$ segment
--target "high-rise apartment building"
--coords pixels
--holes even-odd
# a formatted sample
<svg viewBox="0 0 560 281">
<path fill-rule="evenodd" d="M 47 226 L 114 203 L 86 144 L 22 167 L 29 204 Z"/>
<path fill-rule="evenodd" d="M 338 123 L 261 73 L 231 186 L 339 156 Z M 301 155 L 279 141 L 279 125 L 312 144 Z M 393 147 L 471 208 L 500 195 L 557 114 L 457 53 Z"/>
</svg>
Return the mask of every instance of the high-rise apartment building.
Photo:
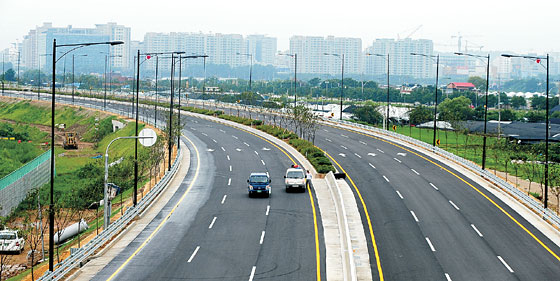
<svg viewBox="0 0 560 281">
<path fill-rule="evenodd" d="M 265 65 L 274 65 L 277 51 L 277 39 L 273 37 L 269 37 L 262 35 L 250 35 L 246 37 L 246 50 L 248 54 L 253 54 L 254 63 Z"/>
<path fill-rule="evenodd" d="M 129 59 L 131 52 L 131 28 L 122 25 L 118 25 L 113 22 L 105 24 L 96 24 L 96 29 L 98 33 L 105 35 L 109 35 L 109 41 L 123 41 L 124 44 L 112 46 L 113 47 L 109 48 L 110 56 L 109 62 L 112 68 L 120 69 L 124 70 L 129 68 Z"/>
<path fill-rule="evenodd" d="M 374 41 L 372 46 L 366 50 L 367 52 L 384 55 L 389 54 L 390 58 L 389 66 L 391 75 L 411 76 L 417 78 L 424 78 L 435 77 L 434 61 L 426 57 L 420 56 L 414 56 L 410 53 L 415 53 L 424 54 L 429 56 L 433 54 L 433 41 L 424 39 L 414 40 L 409 38 L 400 40 L 388 39 L 378 39 Z M 387 62 L 383 57 L 375 56 L 366 56 L 365 61 L 365 73 L 371 75 L 382 75 L 387 73 Z"/>
<path fill-rule="evenodd" d="M 344 69 L 345 73 L 352 74 L 357 74 L 361 73 L 362 65 L 362 44 L 360 38 L 347 38 L 330 36 L 325 38 L 313 36 L 292 36 L 290 39 L 290 54 L 298 53 L 298 73 L 315 74 L 325 74 L 336 75 L 341 73 L 341 60 L 343 53 L 345 58 Z M 324 53 L 329 53 L 339 55 L 337 56 L 328 56 Z"/>
</svg>

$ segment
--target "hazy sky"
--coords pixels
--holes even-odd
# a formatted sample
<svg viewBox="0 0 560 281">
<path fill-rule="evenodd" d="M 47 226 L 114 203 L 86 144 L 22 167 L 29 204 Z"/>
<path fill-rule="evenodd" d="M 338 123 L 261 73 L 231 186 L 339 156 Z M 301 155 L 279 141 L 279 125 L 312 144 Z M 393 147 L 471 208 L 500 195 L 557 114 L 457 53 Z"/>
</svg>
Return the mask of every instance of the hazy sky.
<svg viewBox="0 0 560 281">
<path fill-rule="evenodd" d="M 380 1 L 370 0 L 345 0 L 341 1 L 323 0 L 285 0 L 281 1 L 251 0 L 222 1 L 214 0 L 192 0 L 182 1 L 160 0 L 156 1 L 104 0 L 89 1 L 77 0 L 0 0 L 0 49 L 4 49 L 17 40 L 21 41 L 28 31 L 45 22 L 52 22 L 54 26 L 94 27 L 96 23 L 116 22 L 132 28 L 132 40 L 142 40 L 145 32 L 200 32 L 250 34 L 262 34 L 278 37 L 278 50 L 286 50 L 289 46 L 289 37 L 293 35 L 336 36 L 357 37 L 362 38 L 363 47 L 369 46 L 375 38 L 404 38 L 417 27 L 423 25 L 411 38 L 433 39 L 436 50 L 443 51 L 457 50 L 457 39 L 450 37 L 460 33 L 470 46 L 483 45 L 485 50 L 508 50 L 521 53 L 532 52 L 560 52 L 560 1 L 548 0 L 521 1 L 517 0 L 466 0 L 462 1 L 428 0 L 405 1 L 399 0 Z"/>
</svg>

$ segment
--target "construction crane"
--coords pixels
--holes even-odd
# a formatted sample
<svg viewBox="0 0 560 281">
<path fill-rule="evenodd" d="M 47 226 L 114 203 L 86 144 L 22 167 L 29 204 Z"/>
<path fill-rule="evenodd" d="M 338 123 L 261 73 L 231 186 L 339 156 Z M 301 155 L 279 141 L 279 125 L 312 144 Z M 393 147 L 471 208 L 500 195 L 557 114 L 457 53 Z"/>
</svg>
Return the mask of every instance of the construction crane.
<svg viewBox="0 0 560 281">
<path fill-rule="evenodd" d="M 404 38 L 402 39 L 407 39 L 409 38 L 419 30 L 423 25 L 421 24 L 415 28 Z M 397 33 L 397 40 L 400 40 L 400 35 L 401 34 Z M 405 31 L 407 30 L 403 31 L 401 32 L 407 32 Z"/>
<path fill-rule="evenodd" d="M 480 50 L 478 51 L 482 51 L 482 50 L 484 46 L 482 45 L 477 44 L 471 41 L 465 40 L 465 52 L 468 52 L 468 48 L 469 44 Z"/>
<path fill-rule="evenodd" d="M 457 44 L 458 48 L 458 51 L 456 52 L 461 52 L 461 41 L 463 37 L 459 31 L 458 33 L 455 37 L 455 35 L 451 36 L 451 38 L 457 38 L 458 42 Z"/>
</svg>

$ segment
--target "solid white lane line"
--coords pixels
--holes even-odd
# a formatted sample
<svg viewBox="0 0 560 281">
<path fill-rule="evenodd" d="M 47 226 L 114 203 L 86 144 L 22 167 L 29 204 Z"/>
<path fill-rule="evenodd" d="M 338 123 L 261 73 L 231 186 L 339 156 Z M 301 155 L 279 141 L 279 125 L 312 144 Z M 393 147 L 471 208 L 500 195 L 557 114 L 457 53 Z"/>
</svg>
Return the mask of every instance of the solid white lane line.
<svg viewBox="0 0 560 281">
<path fill-rule="evenodd" d="M 377 149 L 379 152 L 383 153 L 385 152 L 379 149 Z"/>
<path fill-rule="evenodd" d="M 225 148 L 223 147 L 220 148 L 225 152 Z"/>
<path fill-rule="evenodd" d="M 452 279 L 451 279 L 449 274 L 445 273 L 445 274 L 447 281 L 452 281 Z"/>
<path fill-rule="evenodd" d="M 232 135 L 233 138 L 238 139 L 238 137 L 234 135 Z"/>
<path fill-rule="evenodd" d="M 400 163 L 402 163 L 402 161 L 396 158 L 393 158 L 394 160 Z"/>
<path fill-rule="evenodd" d="M 231 173 L 232 170 L 232 166 L 230 164 L 229 169 Z"/>
<path fill-rule="evenodd" d="M 373 169 L 377 169 L 376 168 L 373 164 L 369 163 L 368 163 Z"/>
<path fill-rule="evenodd" d="M 512 273 L 514 272 L 510 266 L 509 266 L 501 256 L 497 256 L 498 258 L 508 270 L 508 272 L 509 270 L 511 274 Z"/>
<path fill-rule="evenodd" d="M 248 143 L 244 142 L 244 143 L 246 146 L 250 146 Z"/>
<path fill-rule="evenodd" d="M 430 183 L 429 183 L 435 190 L 439 190 L 434 184 Z"/>
<path fill-rule="evenodd" d="M 269 214 L 270 206 L 268 205 L 266 210 L 266 214 L 264 215 L 268 216 Z"/>
<path fill-rule="evenodd" d="M 420 222 L 419 221 L 417 217 L 413 211 L 410 211 L 416 222 Z"/>
<path fill-rule="evenodd" d="M 212 229 L 213 226 L 217 218 L 218 217 L 214 217 L 211 223 L 208 228 L 211 229 Z"/>
<path fill-rule="evenodd" d="M 214 139 L 211 140 L 216 143 L 218 142 Z"/>
<path fill-rule="evenodd" d="M 329 139 L 325 139 L 329 142 L 331 142 L 333 141 Z"/>
<path fill-rule="evenodd" d="M 343 149 L 347 149 L 348 148 L 342 145 L 340 145 Z"/>
<path fill-rule="evenodd" d="M 225 204 L 224 203 L 227 197 L 227 195 L 224 195 L 222 200 L 221 203 L 221 204 Z"/>
<path fill-rule="evenodd" d="M 257 266 L 253 266 L 250 276 L 248 281 L 252 281 L 255 273 L 256 267 Z"/>
<path fill-rule="evenodd" d="M 198 245 L 190 257 L 187 262 L 190 263 L 193 259 L 199 250 L 200 249 L 200 245 L 199 247 Z"/>
<path fill-rule="evenodd" d="M 411 169 L 415 174 L 420 175 L 416 170 L 412 169 Z"/>
<path fill-rule="evenodd" d="M 207 136 L 205 137 L 209 136 L 207 134 L 203 132 L 202 135 Z"/>
<path fill-rule="evenodd" d="M 358 141 L 362 144 L 365 145 L 367 145 L 367 143 L 362 141 Z"/>
<path fill-rule="evenodd" d="M 449 199 L 449 203 L 457 210 L 460 210 L 458 206 L 453 202 L 450 200 Z"/>
<path fill-rule="evenodd" d="M 230 160 L 230 156 L 228 154 L 227 156 L 228 162 Z"/>
<path fill-rule="evenodd" d="M 261 159 L 262 164 L 265 165 L 265 162 Z"/>
<path fill-rule="evenodd" d="M 405 199 L 404 198 L 398 190 L 396 192 L 401 199 Z"/>
<path fill-rule="evenodd" d="M 383 174 L 383 178 L 388 182 L 389 182 L 389 179 L 385 176 Z"/>
<path fill-rule="evenodd" d="M 356 157 L 357 156 L 359 158 L 363 158 L 359 155 L 360 154 L 354 153 Z"/>
<path fill-rule="evenodd" d="M 436 251 L 429 238 L 427 237 L 425 238 L 427 242 L 429 245 L 430 249 L 434 252 Z"/>
<path fill-rule="evenodd" d="M 483 237 L 482 233 L 478 230 L 474 224 L 471 224 L 471 226 L 480 237 Z"/>
<path fill-rule="evenodd" d="M 231 178 L 229 178 L 228 181 L 228 186 L 231 185 Z"/>
<path fill-rule="evenodd" d="M 256 151 L 254 151 L 257 156 L 258 154 L 258 152 Z"/>
<path fill-rule="evenodd" d="M 264 239 L 265 233 L 265 231 L 262 231 L 261 238 L 260 237 L 260 242 L 258 243 L 262 244 Z"/>
</svg>

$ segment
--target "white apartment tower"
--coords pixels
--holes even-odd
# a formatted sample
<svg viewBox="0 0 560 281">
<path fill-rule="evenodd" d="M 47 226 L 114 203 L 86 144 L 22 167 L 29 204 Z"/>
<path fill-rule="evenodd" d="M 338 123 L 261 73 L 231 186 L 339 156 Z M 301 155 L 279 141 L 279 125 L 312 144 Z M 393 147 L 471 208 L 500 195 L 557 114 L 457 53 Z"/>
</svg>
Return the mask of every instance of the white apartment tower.
<svg viewBox="0 0 560 281">
<path fill-rule="evenodd" d="M 114 22 L 110 22 L 106 24 L 96 24 L 96 29 L 100 34 L 109 35 L 110 41 L 123 41 L 124 44 L 112 46 L 109 50 L 110 50 L 110 58 L 109 62 L 113 69 L 115 68 L 120 69 L 128 69 L 130 60 L 129 59 L 131 52 L 130 45 L 131 39 L 131 28 L 122 25 L 118 25 Z"/>
<path fill-rule="evenodd" d="M 373 46 L 367 49 L 367 52 L 384 55 L 389 54 L 390 60 L 389 66 L 391 75 L 410 76 L 418 78 L 426 78 L 435 77 L 435 57 L 433 61 L 427 57 L 419 56 L 414 56 L 410 53 L 416 53 L 428 55 L 433 55 L 433 41 L 424 39 L 414 40 L 409 38 L 400 40 L 388 39 L 378 39 L 373 42 Z M 384 75 L 387 71 L 387 62 L 383 57 L 375 56 L 365 56 L 365 73 L 371 75 Z"/>
<path fill-rule="evenodd" d="M 246 37 L 246 53 L 253 54 L 253 62 L 258 64 L 267 65 L 274 65 L 277 51 L 277 39 L 273 37 L 269 37 L 262 35 L 250 35 Z"/>
<path fill-rule="evenodd" d="M 344 55 L 344 72 L 350 74 L 357 74 L 361 73 L 362 65 L 362 44 L 360 38 L 329 37 L 303 36 L 292 36 L 290 39 L 290 53 L 298 53 L 298 73 L 315 74 L 325 74 L 336 75 L 340 74 L 342 69 L 341 65 L 343 53 Z M 327 56 L 325 53 L 337 54 L 339 56 Z"/>
</svg>

